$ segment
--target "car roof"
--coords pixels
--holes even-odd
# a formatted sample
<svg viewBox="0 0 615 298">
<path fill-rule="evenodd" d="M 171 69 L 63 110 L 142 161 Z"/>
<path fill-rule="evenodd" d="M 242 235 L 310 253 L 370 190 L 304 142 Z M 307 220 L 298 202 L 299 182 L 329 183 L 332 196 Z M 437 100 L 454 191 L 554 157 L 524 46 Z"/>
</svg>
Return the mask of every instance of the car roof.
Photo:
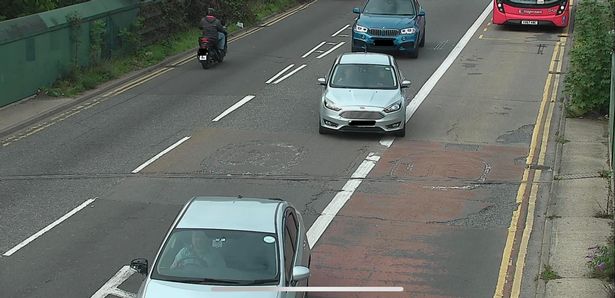
<svg viewBox="0 0 615 298">
<path fill-rule="evenodd" d="M 381 53 L 364 52 L 362 53 L 345 53 L 339 56 L 338 61 L 339 64 L 366 64 L 387 65 L 392 65 L 392 59 L 393 59 L 390 55 Z"/>
<path fill-rule="evenodd" d="M 177 224 L 176 228 L 190 228 L 241 230 L 272 233 L 276 233 L 276 218 L 280 206 L 285 204 L 284 200 L 276 199 L 231 197 L 195 197 L 186 204 L 188 205 L 180 220 Z"/>
</svg>

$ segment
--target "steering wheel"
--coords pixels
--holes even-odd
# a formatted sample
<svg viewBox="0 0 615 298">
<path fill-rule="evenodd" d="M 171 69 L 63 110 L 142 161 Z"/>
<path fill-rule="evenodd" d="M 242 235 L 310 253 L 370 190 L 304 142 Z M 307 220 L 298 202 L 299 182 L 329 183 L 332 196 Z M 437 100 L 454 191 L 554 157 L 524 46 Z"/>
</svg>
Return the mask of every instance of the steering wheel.
<svg viewBox="0 0 615 298">
<path fill-rule="evenodd" d="M 200 268 L 204 267 L 208 267 L 208 266 L 207 262 L 202 259 L 198 257 L 193 256 L 189 256 L 179 260 L 177 263 L 177 268 L 180 269 L 186 269 L 191 267 Z"/>
</svg>

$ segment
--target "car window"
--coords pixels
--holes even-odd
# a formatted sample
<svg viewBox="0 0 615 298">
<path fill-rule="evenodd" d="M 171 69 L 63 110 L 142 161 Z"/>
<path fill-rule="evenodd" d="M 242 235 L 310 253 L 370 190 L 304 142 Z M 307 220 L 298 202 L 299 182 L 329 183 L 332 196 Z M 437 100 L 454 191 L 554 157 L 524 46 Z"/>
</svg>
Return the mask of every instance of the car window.
<svg viewBox="0 0 615 298">
<path fill-rule="evenodd" d="M 297 241 L 298 228 L 294 213 L 293 213 L 289 211 L 287 214 L 286 221 L 287 228 L 289 229 L 290 235 L 292 242 L 292 243 L 296 245 Z"/>
<path fill-rule="evenodd" d="M 397 89 L 397 82 L 394 70 L 393 68 L 387 65 L 359 64 L 340 64 L 336 66 L 331 79 L 330 86 L 334 88 L 370 89 Z"/>
<path fill-rule="evenodd" d="M 284 252 L 285 272 L 287 277 L 286 280 L 287 286 L 290 279 L 291 281 L 293 266 L 294 268 L 295 245 L 293 242 L 290 229 L 289 229 L 288 225 L 285 225 L 284 240 Z"/>
<path fill-rule="evenodd" d="M 242 282 L 249 282 L 257 280 L 267 280 L 273 283 L 279 280 L 278 266 L 278 240 L 275 233 L 268 233 L 248 231 L 201 229 L 176 229 L 170 236 L 168 241 L 163 245 L 161 258 L 154 266 L 152 278 L 162 280 L 179 281 L 202 280 L 207 279 L 228 280 Z"/>
<path fill-rule="evenodd" d="M 371 0 L 365 5 L 363 12 L 369 14 L 399 15 L 414 15 L 415 13 L 414 5 L 412 0 Z"/>
</svg>

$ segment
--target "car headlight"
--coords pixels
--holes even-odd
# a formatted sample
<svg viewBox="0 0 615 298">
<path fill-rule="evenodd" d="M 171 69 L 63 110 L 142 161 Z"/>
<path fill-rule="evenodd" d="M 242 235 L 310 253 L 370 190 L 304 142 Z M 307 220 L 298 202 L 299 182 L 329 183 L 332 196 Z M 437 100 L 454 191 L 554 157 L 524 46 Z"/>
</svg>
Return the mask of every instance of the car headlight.
<svg viewBox="0 0 615 298">
<path fill-rule="evenodd" d="M 342 109 L 338 107 L 333 103 L 333 102 L 325 98 L 324 101 L 324 106 L 329 109 L 332 110 L 336 111 L 340 111 Z"/>
<path fill-rule="evenodd" d="M 389 113 L 396 111 L 397 111 L 401 108 L 402 104 L 401 101 L 399 101 L 389 106 L 384 109 L 384 112 Z"/>
<path fill-rule="evenodd" d="M 401 29 L 401 34 L 413 34 L 417 32 L 416 28 L 412 27 L 413 28 L 409 28 Z"/>
<path fill-rule="evenodd" d="M 369 30 L 365 27 L 359 25 L 355 25 L 355 31 L 359 32 L 363 32 L 364 33 L 368 31 Z"/>
</svg>

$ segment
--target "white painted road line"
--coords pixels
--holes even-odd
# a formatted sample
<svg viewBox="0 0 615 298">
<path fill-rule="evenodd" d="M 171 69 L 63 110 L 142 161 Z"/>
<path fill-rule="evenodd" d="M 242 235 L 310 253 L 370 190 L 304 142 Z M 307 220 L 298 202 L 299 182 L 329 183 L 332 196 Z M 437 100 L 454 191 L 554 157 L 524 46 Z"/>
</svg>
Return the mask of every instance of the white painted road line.
<svg viewBox="0 0 615 298">
<path fill-rule="evenodd" d="M 295 64 L 291 64 L 279 72 L 274 76 L 267 81 L 266 80 L 266 84 L 268 84 L 275 80 L 276 79 L 285 72 L 289 69 L 295 66 L 293 65 Z"/>
<path fill-rule="evenodd" d="M 406 122 L 408 121 L 438 82 L 455 60 L 484 21 L 491 12 L 493 4 L 489 3 L 482 13 L 464 35 L 438 68 L 421 88 L 406 108 Z"/>
<path fill-rule="evenodd" d="M 273 84 L 277 84 L 287 78 L 294 74 L 300 70 L 307 66 L 307 65 L 304 64 L 299 67 L 274 82 L 273 83 Z"/>
<path fill-rule="evenodd" d="M 162 156 L 181 144 L 187 140 L 191 138 L 189 137 L 185 137 L 180 140 L 166 149 L 155 156 L 131 172 L 134 173 L 132 174 L 137 173 L 158 159 Z"/>
<path fill-rule="evenodd" d="M 95 198 L 87 200 L 83 203 L 69 212 L 38 232 L 31 236 L 14 247 L 2 255 L 7 256 L 10 256 L 25 246 L 53 228 L 61 223 L 65 220 L 90 204 L 95 201 Z"/>
<path fill-rule="evenodd" d="M 332 200 L 326 207 L 307 232 L 307 237 L 311 248 L 313 248 L 315 244 L 319 239 L 337 214 L 350 198 L 354 192 L 376 164 L 380 157 L 370 153 L 359 166 L 356 171 L 352 174 L 351 178 L 335 196 Z"/>
<path fill-rule="evenodd" d="M 332 52 L 343 45 L 346 42 L 341 42 L 326 52 L 316 57 L 319 59 L 323 57 Z"/>
<path fill-rule="evenodd" d="M 349 199 L 365 177 L 367 176 L 380 157 L 370 153 L 357 170 L 353 173 L 352 177 L 336 195 L 328 205 L 307 232 L 308 241 L 312 249 L 316 243 L 325 231 L 333 219 Z M 485 10 L 468 30 L 437 70 L 433 74 L 413 99 L 406 109 L 407 113 L 407 122 L 445 72 L 467 44 L 482 22 L 486 19 L 492 8 L 490 3 Z M 393 140 L 384 137 L 379 144 L 389 147 L 392 145 Z M 118 285 L 125 281 L 129 276 L 122 278 L 113 277 L 118 280 L 113 283 L 110 281 L 104 285 L 113 284 L 119 282 Z M 117 295 L 121 297 L 135 297 L 133 296 L 125 296 Z M 427 87 L 428 83 L 432 87 Z M 112 286 L 107 288 L 113 289 Z M 341 46 L 343 42 L 337 46 Z M 327 52 L 321 56 L 328 54 Z M 103 296 L 95 296 L 98 298 Z M 119 272 L 116 276 L 120 275 Z M 448 63 L 450 64 L 443 66 Z"/>
<path fill-rule="evenodd" d="M 342 28 L 330 36 L 333 37 L 334 37 L 349 27 L 351 25 L 346 24 L 348 25 L 346 25 Z"/>
<path fill-rule="evenodd" d="M 136 297 L 136 294 L 128 292 L 118 288 L 121 284 L 136 272 L 135 270 L 131 268 L 128 265 L 123 267 L 108 281 L 95 293 L 90 298 L 104 298 L 108 296 L 108 295 L 112 295 L 124 298 L 132 298 Z"/>
<path fill-rule="evenodd" d="M 302 58 L 304 58 L 308 56 L 318 49 L 318 48 L 326 43 L 327 42 L 323 41 L 302 56 Z"/>
<path fill-rule="evenodd" d="M 387 148 L 391 146 L 394 140 L 394 137 L 392 136 L 382 136 L 384 137 L 380 140 L 380 144 L 387 147 Z"/>
<path fill-rule="evenodd" d="M 248 102 L 256 96 L 250 95 L 245 97 L 226 110 L 214 119 L 212 121 L 216 122 L 217 121 L 224 117 L 233 111 L 237 109 L 243 105 Z"/>
</svg>

